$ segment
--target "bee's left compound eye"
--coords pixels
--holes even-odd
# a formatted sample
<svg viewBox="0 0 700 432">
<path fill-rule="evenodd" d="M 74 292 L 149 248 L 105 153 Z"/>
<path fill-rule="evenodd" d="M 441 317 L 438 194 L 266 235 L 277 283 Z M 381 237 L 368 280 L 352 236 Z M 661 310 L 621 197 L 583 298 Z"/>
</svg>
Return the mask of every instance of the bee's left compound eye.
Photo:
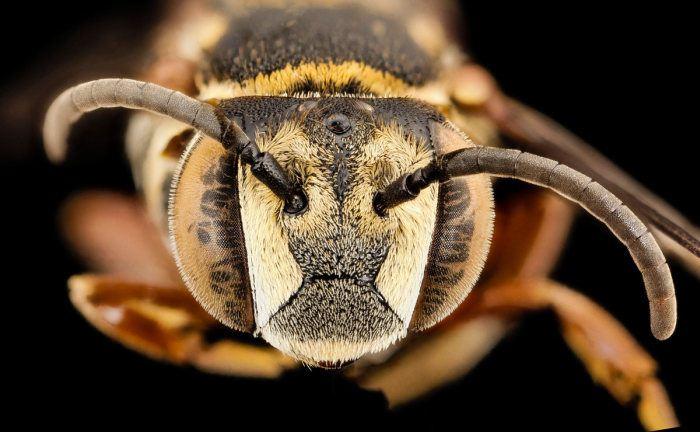
<svg viewBox="0 0 700 432">
<path fill-rule="evenodd" d="M 351 129 L 352 125 L 348 117 L 343 114 L 336 113 L 331 115 L 326 118 L 325 123 L 326 128 L 333 133 L 337 135 L 343 134 L 347 132 Z"/>
</svg>

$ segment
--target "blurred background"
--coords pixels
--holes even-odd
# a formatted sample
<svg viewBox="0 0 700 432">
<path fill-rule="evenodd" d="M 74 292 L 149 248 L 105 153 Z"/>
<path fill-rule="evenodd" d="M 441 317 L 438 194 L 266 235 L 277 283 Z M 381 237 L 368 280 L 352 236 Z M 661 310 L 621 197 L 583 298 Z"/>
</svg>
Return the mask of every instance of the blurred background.
<svg viewBox="0 0 700 432">
<path fill-rule="evenodd" d="M 156 422 L 190 419 L 206 423 L 217 418 L 235 427 L 246 417 L 265 424 L 274 413 L 286 412 L 285 421 L 308 423 L 322 413 L 335 415 L 329 427 L 355 420 L 375 424 L 439 427 L 562 427 L 640 429 L 633 408 L 620 407 L 604 389 L 596 385 L 560 337 L 555 319 L 546 313 L 531 316 L 469 375 L 423 399 L 389 412 L 381 395 L 360 390 L 334 374 L 302 370 L 273 382 L 219 377 L 155 362 L 121 347 L 94 330 L 69 304 L 64 281 L 83 267 L 65 247 L 55 228 L 55 209 L 73 191 L 90 187 L 134 190 L 119 144 L 125 116 L 117 112 L 95 114 L 91 142 L 65 166 L 51 167 L 40 150 L 39 125 L 50 98 L 78 76 L 134 76 L 140 64 L 128 61 L 144 51 L 149 29 L 159 10 L 157 1 L 116 1 L 21 4 L 6 19 L 20 25 L 2 27 L 3 67 L 0 73 L 0 172 L 3 195 L 2 225 L 5 249 L 3 268 L 5 357 L 13 363 L 4 372 L 20 382 L 11 388 L 12 400 L 58 420 L 73 421 L 87 413 L 111 421 L 134 420 L 144 415 Z M 690 67 L 698 28 L 690 25 L 691 12 L 667 4 L 650 8 L 591 2 L 561 2 L 557 5 L 522 3 L 515 5 L 474 1 L 464 2 L 466 36 L 474 58 L 492 72 L 506 92 L 551 116 L 588 141 L 694 221 L 699 222 L 696 121 L 697 70 Z M 678 332 L 666 343 L 655 341 L 648 330 L 647 306 L 636 269 L 613 238 L 594 219 L 580 217 L 554 277 L 590 296 L 617 317 L 659 362 L 659 373 L 685 426 L 700 425 L 695 384 L 699 377 L 696 347 L 700 299 L 698 282 L 678 266 L 674 267 L 679 304 Z"/>
</svg>

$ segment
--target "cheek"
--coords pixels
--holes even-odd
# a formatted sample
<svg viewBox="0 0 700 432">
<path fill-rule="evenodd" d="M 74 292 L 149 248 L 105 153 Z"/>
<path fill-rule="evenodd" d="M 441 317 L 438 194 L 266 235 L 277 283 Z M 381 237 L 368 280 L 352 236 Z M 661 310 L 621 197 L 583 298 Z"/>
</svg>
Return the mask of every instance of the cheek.
<svg viewBox="0 0 700 432">
<path fill-rule="evenodd" d="M 420 291 L 427 263 L 435 225 L 438 193 L 438 186 L 435 185 L 423 191 L 417 199 L 396 208 L 388 217 L 393 220 L 395 227 L 391 239 L 391 245 L 385 260 L 377 277 L 376 286 L 393 309 L 408 327 Z"/>
<path fill-rule="evenodd" d="M 255 319 L 258 327 L 264 326 L 272 315 L 280 308 L 299 287 L 302 281 L 301 272 L 289 249 L 289 238 L 282 226 L 281 202 L 271 191 L 251 175 L 242 176 L 242 168 L 239 172 L 239 183 L 241 216 L 247 255 L 247 260 L 255 307 Z"/>
</svg>

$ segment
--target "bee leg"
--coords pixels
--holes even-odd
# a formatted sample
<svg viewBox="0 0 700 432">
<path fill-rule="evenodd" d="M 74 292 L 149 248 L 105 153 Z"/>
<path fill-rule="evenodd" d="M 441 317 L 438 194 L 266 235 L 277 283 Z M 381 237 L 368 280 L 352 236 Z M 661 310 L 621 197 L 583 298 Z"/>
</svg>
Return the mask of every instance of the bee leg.
<svg viewBox="0 0 700 432">
<path fill-rule="evenodd" d="M 61 211 L 60 224 L 69 244 L 101 276 L 89 275 L 74 276 L 69 280 L 70 298 L 77 309 L 99 330 L 128 347 L 151 357 L 179 364 L 190 364 L 207 372 L 260 377 L 275 377 L 284 370 L 294 366 L 294 362 L 271 348 L 261 347 L 235 340 L 235 333 L 217 322 L 199 306 L 182 284 L 173 260 L 168 252 L 161 234 L 148 217 L 140 201 L 124 194 L 102 191 L 87 191 L 70 198 Z M 211 341 L 211 334 L 220 334 L 231 337 Z"/>
<path fill-rule="evenodd" d="M 501 340 L 512 326 L 512 321 L 495 315 L 489 316 L 467 316 L 447 327 L 437 329 L 412 340 L 384 364 L 369 368 L 356 379 L 362 387 L 373 390 L 381 390 L 392 407 L 404 404 L 456 380 L 470 372 Z"/>
<path fill-rule="evenodd" d="M 622 404 L 635 404 L 641 424 L 649 430 L 653 430 L 677 426 L 678 421 L 663 385 L 656 376 L 657 365 L 653 358 L 638 344 L 630 333 L 613 317 L 601 307 L 583 295 L 550 280 L 542 279 L 525 279 L 496 284 L 485 288 L 475 307 L 474 313 L 485 314 L 496 314 L 502 317 L 510 316 L 514 319 L 526 312 L 543 309 L 551 309 L 560 320 L 564 340 L 582 361 L 594 380 L 608 389 L 612 396 Z"/>
<path fill-rule="evenodd" d="M 517 322 L 513 317 L 475 313 L 474 305 L 484 288 L 483 284 L 476 287 L 465 302 L 448 318 L 424 334 L 420 334 L 408 341 L 394 353 L 389 353 L 389 359 L 382 365 L 366 364 L 359 364 L 348 372 L 364 387 L 372 389 L 381 389 L 391 406 L 404 404 L 465 375 L 485 357 Z M 553 267 L 564 245 L 574 212 L 573 206 L 549 191 L 534 189 L 520 191 L 497 202 L 496 224 L 492 246 L 484 274 L 485 280 L 506 282 L 519 277 L 546 277 Z"/>
<path fill-rule="evenodd" d="M 483 281 L 507 280 L 515 278 L 537 278 L 547 276 L 554 267 L 565 245 L 577 209 L 568 202 L 552 192 L 528 186 L 514 194 L 497 201 L 494 233 L 490 252 L 482 278 Z M 474 293 L 480 292 L 479 286 Z"/>
<path fill-rule="evenodd" d="M 155 359 L 182 365 L 191 365 L 206 372 L 251 377 L 275 378 L 288 369 L 295 367 L 295 362 L 274 349 L 235 340 L 235 333 L 215 321 L 191 296 L 187 291 L 176 287 L 163 287 L 128 281 L 114 277 L 85 274 L 71 277 L 68 282 L 71 301 L 87 320 L 106 335 L 134 350 Z M 213 340 L 208 336 L 219 334 L 230 336 Z"/>
<path fill-rule="evenodd" d="M 62 207 L 59 216 L 59 225 L 68 244 L 91 270 L 129 280 L 135 280 L 160 286 L 177 286 L 182 285 L 175 263 L 167 249 L 164 237 L 150 220 L 141 201 L 134 197 L 115 192 L 91 190 L 82 192 L 69 198 Z"/>
</svg>

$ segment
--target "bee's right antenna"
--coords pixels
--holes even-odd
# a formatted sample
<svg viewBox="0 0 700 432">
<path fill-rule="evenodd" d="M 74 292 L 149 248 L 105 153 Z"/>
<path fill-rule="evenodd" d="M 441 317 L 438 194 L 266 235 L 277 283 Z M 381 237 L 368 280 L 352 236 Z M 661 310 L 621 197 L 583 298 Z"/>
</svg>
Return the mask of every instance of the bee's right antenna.
<svg viewBox="0 0 700 432">
<path fill-rule="evenodd" d="M 53 102 L 46 114 L 43 131 L 45 147 L 48 157 L 55 162 L 61 162 L 65 157 L 70 128 L 83 114 L 101 108 L 109 108 L 120 107 L 134 109 L 143 109 L 175 119 L 189 125 L 221 143 L 228 149 L 234 149 L 240 156 L 242 162 L 250 165 L 253 175 L 272 190 L 275 194 L 285 202 L 285 211 L 296 213 L 306 208 L 306 198 L 302 190 L 293 183 L 287 174 L 271 154 L 260 151 L 255 142 L 251 141 L 241 128 L 225 116 L 223 112 L 213 105 L 190 97 L 179 92 L 150 83 L 127 79 L 101 79 L 80 84 L 65 91 Z"/>
</svg>

